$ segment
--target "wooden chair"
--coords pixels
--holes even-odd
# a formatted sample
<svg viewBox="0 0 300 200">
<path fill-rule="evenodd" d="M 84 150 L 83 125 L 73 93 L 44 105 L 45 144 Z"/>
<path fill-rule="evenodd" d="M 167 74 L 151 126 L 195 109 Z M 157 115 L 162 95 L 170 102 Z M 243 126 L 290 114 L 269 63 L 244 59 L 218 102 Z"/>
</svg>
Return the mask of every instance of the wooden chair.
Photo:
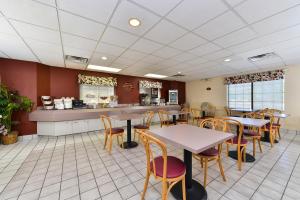
<svg viewBox="0 0 300 200">
<path fill-rule="evenodd" d="M 120 138 L 121 136 L 121 145 L 123 145 L 123 139 L 124 129 L 122 128 L 112 128 L 111 121 L 109 117 L 102 115 L 100 117 L 102 121 L 104 127 L 105 141 L 104 145 L 104 149 L 106 148 L 108 137 L 109 139 L 109 144 L 108 148 L 109 154 L 111 154 L 112 148 L 113 137 L 115 136 L 117 137 L 117 141 L 120 146 L 119 136 Z"/>
<path fill-rule="evenodd" d="M 280 117 L 275 117 L 274 115 L 274 121 L 273 126 L 275 129 L 276 133 L 276 137 L 278 136 L 280 140 L 281 138 L 280 130 L 281 126 L 280 121 Z M 277 113 L 281 114 L 282 112 L 281 110 L 277 109 L 269 109 L 268 112 L 273 113 L 271 114 Z"/>
<path fill-rule="evenodd" d="M 275 118 L 273 114 L 274 113 L 266 112 L 264 113 L 263 113 L 265 118 L 271 121 L 265 126 L 264 132 L 265 131 L 269 132 L 269 136 L 271 147 L 275 146 L 274 145 L 274 140 L 275 140 L 278 133 L 277 131 L 278 129 L 275 125 L 274 127 Z"/>
<path fill-rule="evenodd" d="M 178 117 L 180 118 L 176 120 L 177 124 L 188 124 L 189 115 L 190 109 L 188 108 L 182 108 L 181 111 L 186 112 L 187 112 L 187 114 L 183 114 Z"/>
<path fill-rule="evenodd" d="M 241 170 L 242 164 L 242 155 L 245 161 L 246 159 L 246 154 L 247 140 L 243 138 L 243 126 L 239 121 L 231 119 L 225 118 L 223 119 L 226 121 L 227 125 L 226 124 L 227 132 L 229 132 L 234 133 L 236 130 L 236 135 L 235 137 L 231 139 L 226 141 L 227 157 L 229 153 L 229 146 L 232 145 L 236 146 L 237 150 L 238 164 L 238 169 Z"/>
<path fill-rule="evenodd" d="M 226 106 L 225 105 L 224 109 L 226 113 L 226 116 L 231 116 L 231 110 Z"/>
<path fill-rule="evenodd" d="M 154 112 L 152 111 L 148 111 L 143 115 L 145 115 L 144 120 L 145 123 L 144 124 L 134 125 L 134 137 L 133 139 L 135 142 L 136 136 L 138 134 L 138 130 L 149 130 L 151 125 L 152 120 L 154 115 Z M 138 135 L 138 142 L 140 142 L 140 138 Z"/>
<path fill-rule="evenodd" d="M 148 134 L 144 131 L 138 130 L 146 152 L 147 162 L 147 169 L 146 178 L 142 195 L 141 199 L 145 199 L 145 196 L 147 189 L 149 181 L 150 175 L 153 175 L 155 179 L 162 181 L 162 200 L 167 200 L 168 195 L 172 187 L 178 182 L 182 181 L 182 200 L 186 200 L 186 196 L 185 179 L 186 168 L 184 162 L 177 158 L 172 156 L 167 156 L 167 149 L 165 144 L 156 138 Z M 156 152 L 156 153 L 161 152 L 161 156 L 154 157 L 153 152 Z M 156 149 L 152 152 L 152 148 Z"/>
<path fill-rule="evenodd" d="M 218 164 L 220 170 L 220 174 L 222 175 L 224 181 L 226 181 L 226 179 L 222 165 L 221 160 L 222 148 L 222 144 L 219 144 L 217 148 L 215 147 L 206 150 L 198 154 L 193 154 L 194 158 L 200 161 L 201 167 L 202 169 L 203 167 L 203 161 L 204 163 L 204 187 L 206 187 L 207 183 L 208 162 L 216 160 Z M 221 131 L 225 132 L 226 130 L 226 123 L 224 120 L 220 119 L 212 118 L 208 118 L 210 119 L 205 119 L 200 123 L 200 127 L 203 128 L 207 128 Z"/>
<path fill-rule="evenodd" d="M 164 110 L 159 110 L 158 113 L 160 121 L 160 123 L 161 127 L 165 126 L 169 126 L 173 124 L 174 124 L 172 120 L 170 120 L 168 111 Z"/>
<path fill-rule="evenodd" d="M 191 108 L 191 112 L 192 124 L 194 124 L 195 120 L 197 125 L 198 125 L 199 121 L 201 118 L 201 111 L 199 109 Z"/>
<path fill-rule="evenodd" d="M 258 143 L 261 154 L 262 153 L 261 138 L 261 134 L 262 132 L 261 127 L 247 126 L 248 127 L 244 127 L 243 131 L 243 135 L 248 138 L 251 138 L 253 143 L 253 157 L 255 157 L 256 153 L 256 142 Z M 248 118 L 259 119 L 264 119 L 264 115 L 262 113 L 258 113 L 252 112 L 254 113 L 249 113 L 244 115 L 244 117 Z"/>
</svg>

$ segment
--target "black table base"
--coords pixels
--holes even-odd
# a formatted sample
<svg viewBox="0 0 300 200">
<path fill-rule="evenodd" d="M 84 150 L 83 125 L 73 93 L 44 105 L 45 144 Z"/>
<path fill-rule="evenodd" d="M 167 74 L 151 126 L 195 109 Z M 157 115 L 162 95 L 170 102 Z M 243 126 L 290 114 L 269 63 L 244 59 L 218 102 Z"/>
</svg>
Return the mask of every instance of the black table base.
<svg viewBox="0 0 300 200">
<path fill-rule="evenodd" d="M 175 126 L 176 124 L 176 115 L 173 115 L 173 122 Z"/>
<path fill-rule="evenodd" d="M 190 189 L 186 188 L 186 199 L 189 200 L 193 200 L 191 199 L 198 200 L 206 200 L 207 198 L 207 193 L 204 187 L 198 182 L 194 180 L 192 180 L 192 186 Z M 171 191 L 172 195 L 177 199 L 182 199 L 182 183 L 180 182 L 173 186 L 173 187 Z"/>
<path fill-rule="evenodd" d="M 265 142 L 270 143 L 270 139 L 269 132 L 265 132 L 263 137 L 261 137 L 261 141 Z M 274 142 L 274 143 L 278 143 L 279 141 L 275 139 Z"/>
<path fill-rule="evenodd" d="M 133 141 L 131 141 L 131 120 L 127 120 L 127 141 L 123 143 L 124 144 L 120 146 L 124 148 L 124 149 L 128 149 L 137 147 L 138 145 L 139 144 Z"/>
<path fill-rule="evenodd" d="M 186 150 L 184 150 L 184 161 L 186 168 L 186 173 L 185 177 L 186 185 L 186 199 L 189 200 L 207 200 L 207 193 L 204 187 L 198 182 L 192 179 L 192 154 L 190 151 Z M 182 199 L 182 183 L 180 182 L 176 183 L 171 190 L 172 195 L 177 199 Z"/>
<path fill-rule="evenodd" d="M 244 156 L 242 154 L 242 160 L 243 162 L 254 162 L 255 160 L 255 158 L 250 154 L 246 153 L 246 161 L 244 160 Z M 229 157 L 234 158 L 232 159 L 238 160 L 237 151 L 229 151 Z"/>
</svg>

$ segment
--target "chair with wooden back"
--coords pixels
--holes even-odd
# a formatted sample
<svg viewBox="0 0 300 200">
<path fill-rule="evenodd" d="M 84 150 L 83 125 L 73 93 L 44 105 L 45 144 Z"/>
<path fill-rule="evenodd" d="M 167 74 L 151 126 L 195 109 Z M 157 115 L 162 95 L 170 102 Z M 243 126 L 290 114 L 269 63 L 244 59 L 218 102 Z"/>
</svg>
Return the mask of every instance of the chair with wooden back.
<svg viewBox="0 0 300 200">
<path fill-rule="evenodd" d="M 136 138 L 137 133 L 138 134 L 137 130 L 149 130 L 151 125 L 152 120 L 154 115 L 154 112 L 152 111 L 148 111 L 144 113 L 144 115 L 143 124 L 135 125 L 134 125 L 133 129 L 134 127 L 134 136 L 133 140 L 137 139 Z M 138 135 L 138 141 L 140 141 L 140 137 Z"/>
<path fill-rule="evenodd" d="M 147 189 L 149 181 L 151 175 L 153 175 L 155 179 L 162 181 L 162 200 L 167 200 L 168 195 L 172 187 L 178 182 L 182 181 L 182 195 L 183 200 L 187 199 L 186 198 L 185 179 L 186 168 L 183 161 L 175 157 L 167 155 L 167 149 L 166 144 L 154 137 L 149 134 L 143 130 L 138 130 L 146 152 L 147 165 L 146 176 L 143 193 L 141 199 L 145 199 L 145 196 Z M 154 156 L 153 152 L 154 153 L 162 153 L 158 156 Z"/>
<path fill-rule="evenodd" d="M 104 115 L 101 115 L 100 117 L 104 127 L 105 141 L 104 145 L 104 149 L 105 149 L 107 144 L 107 140 L 109 139 L 109 143 L 108 150 L 111 155 L 112 147 L 113 137 L 115 136 L 117 137 L 117 141 L 120 146 L 119 136 L 120 138 L 121 136 L 121 145 L 123 145 L 123 141 L 124 129 L 122 128 L 112 128 L 111 121 L 109 117 Z"/>
<path fill-rule="evenodd" d="M 226 113 L 226 116 L 231 116 L 231 110 L 227 107 L 229 106 L 225 106 L 224 109 Z"/>
<path fill-rule="evenodd" d="M 263 113 L 266 120 L 267 119 L 271 121 L 265 126 L 265 130 L 263 131 L 267 131 L 269 133 L 269 137 L 271 146 L 272 148 L 274 144 L 274 142 L 278 133 L 278 128 L 274 125 L 275 123 L 275 118 L 273 113 L 269 112 L 265 112 Z"/>
<path fill-rule="evenodd" d="M 185 107 L 181 109 L 182 112 L 186 112 L 186 114 L 181 114 L 179 115 L 179 119 L 176 120 L 177 124 L 188 124 L 190 109 L 186 107 Z"/>
<path fill-rule="evenodd" d="M 231 139 L 226 141 L 227 156 L 228 154 L 229 156 L 229 146 L 232 145 L 236 146 L 237 150 L 238 165 L 238 169 L 241 170 L 242 165 L 242 161 L 243 159 L 246 160 L 246 154 L 247 140 L 243 138 L 243 126 L 239 121 L 232 119 L 228 118 L 224 118 L 227 124 L 226 126 L 227 130 L 225 131 L 230 132 L 235 134 L 236 131 L 236 135 L 235 137 Z"/>
<path fill-rule="evenodd" d="M 282 110 L 276 109 L 269 109 L 268 112 L 272 113 L 274 116 L 274 120 L 273 127 L 274 127 L 276 132 L 276 136 L 280 137 L 278 138 L 281 139 L 280 129 L 281 127 L 280 121 L 280 117 L 275 117 L 274 113 L 282 114 Z"/>
<path fill-rule="evenodd" d="M 221 175 L 224 181 L 226 181 L 226 179 L 222 165 L 221 159 L 222 149 L 222 144 L 218 144 L 217 148 L 213 147 L 202 152 L 198 154 L 194 154 L 194 158 L 200 161 L 201 167 L 202 169 L 203 167 L 203 162 L 204 164 L 204 187 L 206 187 L 207 183 L 208 162 L 215 160 L 218 164 L 220 172 Z M 201 128 L 205 128 L 217 130 L 224 132 L 226 131 L 226 123 L 224 120 L 215 118 L 209 118 L 202 121 L 201 120 L 200 126 Z"/>
<path fill-rule="evenodd" d="M 200 109 L 192 108 L 191 107 L 191 112 L 192 124 L 194 124 L 195 120 L 197 125 L 198 125 L 199 121 L 201 118 L 201 113 Z"/>
<path fill-rule="evenodd" d="M 169 126 L 173 124 L 173 121 L 170 120 L 168 111 L 164 110 L 159 110 L 158 113 L 160 121 L 160 123 L 161 127 L 165 126 Z"/>
</svg>

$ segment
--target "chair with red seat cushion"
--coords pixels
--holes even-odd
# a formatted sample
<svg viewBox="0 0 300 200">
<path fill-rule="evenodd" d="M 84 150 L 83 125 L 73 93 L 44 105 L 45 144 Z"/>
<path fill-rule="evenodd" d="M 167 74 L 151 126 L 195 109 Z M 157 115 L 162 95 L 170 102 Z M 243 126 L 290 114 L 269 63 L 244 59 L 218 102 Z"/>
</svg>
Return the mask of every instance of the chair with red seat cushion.
<svg viewBox="0 0 300 200">
<path fill-rule="evenodd" d="M 109 138 L 109 145 L 108 149 L 110 154 L 111 154 L 112 148 L 113 137 L 115 136 L 117 137 L 117 141 L 120 146 L 119 136 L 120 138 L 121 136 L 121 145 L 123 145 L 123 139 L 124 129 L 122 128 L 112 128 L 111 122 L 109 117 L 108 117 L 104 115 L 100 116 L 100 117 L 104 127 L 105 140 L 104 145 L 104 149 L 106 148 L 107 142 Z"/>
<path fill-rule="evenodd" d="M 154 115 L 154 112 L 152 111 L 147 111 L 144 115 L 144 119 L 142 120 L 146 123 L 144 124 L 134 125 L 134 137 L 133 139 L 135 142 L 136 136 L 138 134 L 137 130 L 149 130 L 151 125 L 152 119 Z M 138 136 L 138 141 L 140 141 L 140 139 Z"/>
<path fill-rule="evenodd" d="M 201 165 L 201 168 L 203 168 L 203 162 L 204 164 L 204 187 L 206 187 L 207 177 L 208 166 L 208 162 L 215 160 L 218 163 L 221 175 L 222 175 L 224 181 L 226 181 L 226 179 L 222 165 L 221 160 L 221 158 L 222 144 L 219 144 L 217 149 L 214 147 L 208 149 L 203 151 L 198 154 L 195 154 L 193 155 L 195 159 L 199 160 Z M 203 128 L 213 129 L 218 130 L 224 132 L 226 131 L 226 124 L 222 119 L 212 118 L 208 118 L 210 119 L 205 119 L 200 123 L 200 127 Z"/>
<path fill-rule="evenodd" d="M 181 181 L 182 183 L 182 200 L 186 200 L 185 178 L 186 168 L 184 162 L 177 158 L 172 156 L 167 156 L 167 149 L 165 144 L 156 138 L 147 133 L 146 130 L 137 130 L 144 145 L 145 150 L 147 159 L 147 169 L 146 178 L 142 195 L 141 199 L 144 199 L 147 189 L 150 177 L 150 175 L 153 175 L 155 179 L 162 181 L 162 200 L 167 200 L 168 194 L 172 187 L 177 183 Z M 152 149 L 155 145 L 155 153 L 161 152 L 161 155 L 154 157 Z"/>
<path fill-rule="evenodd" d="M 241 170 L 242 164 L 242 157 L 243 155 L 245 161 L 246 159 L 246 154 L 247 140 L 243 138 L 243 125 L 238 121 L 233 119 L 227 118 L 223 119 L 226 121 L 227 125 L 226 124 L 227 132 L 230 132 L 238 134 L 233 138 L 229 140 L 226 141 L 227 151 L 227 157 L 229 154 L 229 146 L 232 145 L 236 146 L 237 151 L 238 163 L 238 169 Z"/>
</svg>

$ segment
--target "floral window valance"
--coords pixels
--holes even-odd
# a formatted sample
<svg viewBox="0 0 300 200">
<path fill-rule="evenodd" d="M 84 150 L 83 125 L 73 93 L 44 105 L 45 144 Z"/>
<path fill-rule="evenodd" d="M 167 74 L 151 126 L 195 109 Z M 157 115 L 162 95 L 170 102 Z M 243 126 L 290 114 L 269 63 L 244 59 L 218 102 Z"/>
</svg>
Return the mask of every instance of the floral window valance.
<svg viewBox="0 0 300 200">
<path fill-rule="evenodd" d="M 80 84 L 84 84 L 98 86 L 108 86 L 110 87 L 117 86 L 117 79 L 113 77 L 104 77 L 88 76 L 80 74 L 78 76 L 78 83 Z"/>
<path fill-rule="evenodd" d="M 162 88 L 162 83 L 160 82 L 153 82 L 145 80 L 141 80 L 139 83 L 139 86 L 142 88 Z"/>
<path fill-rule="evenodd" d="M 276 71 L 272 71 L 257 73 L 249 74 L 236 76 L 230 77 L 226 77 L 225 79 L 225 83 L 226 85 L 231 84 L 235 84 L 246 83 L 262 81 L 268 81 L 275 80 L 284 79 L 284 71 L 282 70 L 274 70 Z"/>
</svg>

